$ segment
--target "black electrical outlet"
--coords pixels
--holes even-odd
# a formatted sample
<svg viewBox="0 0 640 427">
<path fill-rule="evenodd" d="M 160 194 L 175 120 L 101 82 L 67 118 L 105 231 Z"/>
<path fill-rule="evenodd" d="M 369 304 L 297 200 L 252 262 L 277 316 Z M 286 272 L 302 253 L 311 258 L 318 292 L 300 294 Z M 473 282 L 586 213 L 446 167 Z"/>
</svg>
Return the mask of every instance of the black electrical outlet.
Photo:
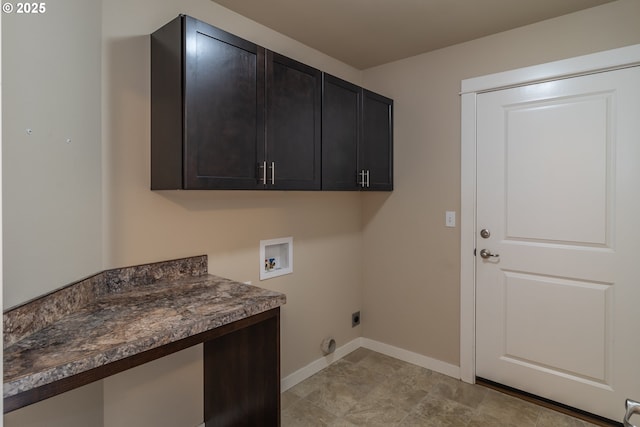
<svg viewBox="0 0 640 427">
<path fill-rule="evenodd" d="M 352 314 L 352 327 L 358 326 L 360 323 L 360 311 L 358 311 Z"/>
</svg>

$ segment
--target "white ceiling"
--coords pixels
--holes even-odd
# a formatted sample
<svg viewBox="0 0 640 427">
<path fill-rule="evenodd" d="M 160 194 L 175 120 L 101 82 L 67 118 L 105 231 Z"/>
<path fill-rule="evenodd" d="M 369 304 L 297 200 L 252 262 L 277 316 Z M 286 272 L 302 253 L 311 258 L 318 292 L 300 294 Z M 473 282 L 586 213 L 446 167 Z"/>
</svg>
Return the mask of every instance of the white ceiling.
<svg viewBox="0 0 640 427">
<path fill-rule="evenodd" d="M 614 0 L 214 0 L 219 4 L 249 18 L 359 69 L 363 69 L 533 23 L 607 3 Z"/>
</svg>

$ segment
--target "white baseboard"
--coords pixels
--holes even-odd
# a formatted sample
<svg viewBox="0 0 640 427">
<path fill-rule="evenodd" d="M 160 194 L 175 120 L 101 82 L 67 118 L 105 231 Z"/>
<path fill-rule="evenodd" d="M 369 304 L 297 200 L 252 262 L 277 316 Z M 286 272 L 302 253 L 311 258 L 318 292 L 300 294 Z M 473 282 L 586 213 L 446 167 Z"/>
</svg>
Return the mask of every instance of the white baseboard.
<svg viewBox="0 0 640 427">
<path fill-rule="evenodd" d="M 460 380 L 460 367 L 435 359 L 370 339 L 359 337 L 340 347 L 334 353 L 316 360 L 291 374 L 281 380 L 281 391 L 283 392 L 308 378 L 337 361 L 358 348 L 363 347 L 409 363 L 414 364 Z"/>
<path fill-rule="evenodd" d="M 332 354 L 320 358 L 312 362 L 306 366 L 294 372 L 281 380 L 281 391 L 283 392 L 308 378 L 357 349 L 362 346 L 361 342 L 362 338 L 357 338 L 338 348 Z"/>
<path fill-rule="evenodd" d="M 373 340 L 365 338 L 361 338 L 363 347 L 412 364 L 458 379 L 460 379 L 460 367 L 410 351 L 393 346 Z"/>
</svg>

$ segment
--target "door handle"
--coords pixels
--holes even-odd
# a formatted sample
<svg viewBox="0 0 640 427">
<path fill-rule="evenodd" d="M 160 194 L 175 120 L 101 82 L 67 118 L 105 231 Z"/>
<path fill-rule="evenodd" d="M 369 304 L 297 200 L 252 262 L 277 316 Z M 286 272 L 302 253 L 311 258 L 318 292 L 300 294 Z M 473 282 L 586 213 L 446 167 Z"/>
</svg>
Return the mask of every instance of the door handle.
<svg viewBox="0 0 640 427">
<path fill-rule="evenodd" d="M 271 167 L 270 165 L 271 173 L 271 184 L 274 185 L 275 183 L 275 162 L 271 162 Z"/>
<path fill-rule="evenodd" d="M 366 186 L 366 172 L 363 168 L 359 173 L 358 176 L 359 174 L 360 179 L 358 183 L 362 188 L 365 188 Z"/>
<path fill-rule="evenodd" d="M 626 413 L 623 422 L 624 427 L 636 427 L 631 423 L 630 419 L 633 414 L 640 414 L 640 402 L 637 402 L 630 399 L 627 399 L 625 403 L 626 409 Z"/>
<path fill-rule="evenodd" d="M 265 161 L 263 161 L 261 165 L 259 167 L 262 171 L 262 184 L 265 185 L 267 184 L 267 162 Z"/>
<path fill-rule="evenodd" d="M 486 249 L 482 249 L 480 252 L 480 254 L 481 258 L 486 259 L 488 259 L 494 257 L 496 258 L 500 256 L 501 255 L 492 253 Z"/>
</svg>

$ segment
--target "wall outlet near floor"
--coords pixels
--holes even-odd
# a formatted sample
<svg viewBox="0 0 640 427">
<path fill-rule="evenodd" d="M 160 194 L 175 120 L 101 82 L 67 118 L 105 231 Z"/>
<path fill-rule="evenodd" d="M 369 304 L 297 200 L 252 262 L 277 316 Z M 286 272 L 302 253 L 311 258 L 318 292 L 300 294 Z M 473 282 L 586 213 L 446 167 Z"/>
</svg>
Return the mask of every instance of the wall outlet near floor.
<svg viewBox="0 0 640 427">
<path fill-rule="evenodd" d="M 359 311 L 352 313 L 352 327 L 358 326 L 360 323 L 360 311 Z"/>
</svg>

